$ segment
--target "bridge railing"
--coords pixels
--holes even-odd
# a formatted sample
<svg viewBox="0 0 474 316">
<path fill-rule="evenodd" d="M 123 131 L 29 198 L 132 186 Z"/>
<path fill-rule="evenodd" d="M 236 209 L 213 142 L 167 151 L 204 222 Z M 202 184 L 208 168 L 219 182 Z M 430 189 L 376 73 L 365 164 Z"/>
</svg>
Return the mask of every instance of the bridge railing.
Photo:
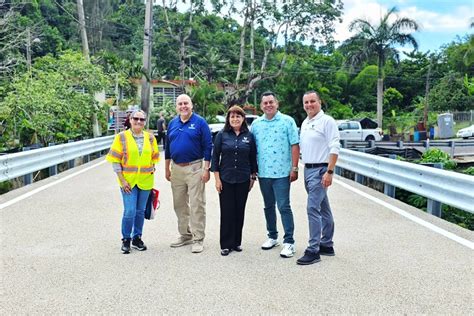
<svg viewBox="0 0 474 316">
<path fill-rule="evenodd" d="M 368 177 L 383 182 L 385 185 L 384 192 L 388 195 L 394 197 L 395 191 L 390 186 L 401 188 L 408 191 L 425 197 L 429 199 L 459 208 L 474 214 L 474 177 L 468 175 L 397 160 L 368 154 L 346 149 L 341 149 L 337 164 L 336 173 L 341 174 L 343 169 L 349 170 L 355 173 L 357 182 L 363 182 L 361 176 Z M 433 214 L 439 216 L 441 214 Z"/>
<path fill-rule="evenodd" d="M 53 146 L 0 156 L 0 182 L 13 179 L 22 176 L 27 176 L 25 185 L 32 182 L 28 180 L 32 173 L 46 168 L 50 168 L 50 174 L 56 174 L 57 170 L 56 166 L 61 163 L 69 161 L 72 168 L 73 162 L 75 158 L 84 157 L 89 157 L 89 155 L 109 148 L 113 140 L 114 136 L 102 137 Z"/>
<path fill-rule="evenodd" d="M 398 148 L 413 147 L 423 147 L 427 150 L 433 147 L 446 147 L 450 148 L 450 156 L 453 157 L 455 156 L 455 147 L 469 147 L 473 148 L 473 151 L 470 153 L 463 153 L 463 155 L 474 155 L 474 145 L 474 140 L 457 141 L 453 140 L 446 141 L 440 140 L 425 140 L 416 142 L 414 141 L 378 141 L 376 142 L 372 140 L 368 141 L 342 140 L 341 142 L 343 148 L 372 148 L 376 146 L 381 147 L 394 147 Z"/>
</svg>

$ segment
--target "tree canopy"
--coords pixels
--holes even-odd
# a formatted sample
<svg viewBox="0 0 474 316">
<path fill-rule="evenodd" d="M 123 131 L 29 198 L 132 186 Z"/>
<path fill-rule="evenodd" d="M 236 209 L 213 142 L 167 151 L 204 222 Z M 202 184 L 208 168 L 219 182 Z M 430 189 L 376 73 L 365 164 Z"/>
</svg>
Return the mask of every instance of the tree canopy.
<svg viewBox="0 0 474 316">
<path fill-rule="evenodd" d="M 362 115 L 375 116 L 377 97 L 377 80 L 383 72 L 384 93 L 381 99 L 386 109 L 384 116 L 390 118 L 393 110 L 397 116 L 410 115 L 415 122 L 421 119 L 414 109 L 427 101 L 433 111 L 474 110 L 473 81 L 472 36 L 447 43 L 437 51 L 428 53 L 415 52 L 400 54 L 397 44 L 416 44 L 410 32 L 404 32 L 405 26 L 414 31 L 418 27 L 416 22 L 399 16 L 393 23 L 388 18 L 396 13 L 396 9 L 390 9 L 377 25 L 359 19 L 350 24 L 357 33 L 354 38 L 339 45 L 333 39 L 334 27 L 342 18 L 342 1 L 299 1 L 292 5 L 271 1 L 241 0 L 212 1 L 212 7 L 202 5 L 202 1 L 179 1 L 158 1 L 153 10 L 154 17 L 151 79 L 185 80 L 191 78 L 199 82 L 191 91 L 196 98 L 196 110 L 209 117 L 225 110 L 225 106 L 235 103 L 242 105 L 249 103 L 258 107 L 260 93 L 270 88 L 279 96 L 281 110 L 301 122 L 305 116 L 301 100 L 304 92 L 313 88 L 322 96 L 323 109 L 338 119 Z M 109 104 L 96 104 L 93 92 L 112 88 L 118 96 L 111 101 L 121 107 L 140 103 L 134 79 L 142 76 L 142 53 L 145 6 L 142 0 L 97 0 L 83 1 L 92 63 L 87 66 L 81 58 L 81 41 L 75 0 L 35 0 L 27 2 L 12 0 L 0 2 L 0 116 L 1 150 L 37 142 L 46 143 L 91 135 L 90 118 L 97 113 L 104 126 Z M 27 56 L 31 56 L 31 71 L 29 71 Z"/>
</svg>

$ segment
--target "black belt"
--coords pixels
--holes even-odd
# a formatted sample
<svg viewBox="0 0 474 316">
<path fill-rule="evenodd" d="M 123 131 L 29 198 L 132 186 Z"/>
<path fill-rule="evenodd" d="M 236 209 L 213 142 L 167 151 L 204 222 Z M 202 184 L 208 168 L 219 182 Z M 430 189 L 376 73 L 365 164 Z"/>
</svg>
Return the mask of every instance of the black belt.
<svg viewBox="0 0 474 316">
<path fill-rule="evenodd" d="M 314 168 L 327 167 L 328 165 L 328 163 L 306 163 L 305 166 L 307 168 Z"/>
</svg>

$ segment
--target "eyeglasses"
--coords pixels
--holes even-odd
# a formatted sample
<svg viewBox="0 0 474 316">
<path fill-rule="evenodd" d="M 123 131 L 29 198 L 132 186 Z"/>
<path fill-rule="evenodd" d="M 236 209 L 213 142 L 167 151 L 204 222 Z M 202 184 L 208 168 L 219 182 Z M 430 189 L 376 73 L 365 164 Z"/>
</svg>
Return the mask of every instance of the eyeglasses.
<svg viewBox="0 0 474 316">
<path fill-rule="evenodd" d="M 132 119 L 136 121 L 145 122 L 146 120 L 146 118 L 144 118 L 132 117 Z"/>
</svg>

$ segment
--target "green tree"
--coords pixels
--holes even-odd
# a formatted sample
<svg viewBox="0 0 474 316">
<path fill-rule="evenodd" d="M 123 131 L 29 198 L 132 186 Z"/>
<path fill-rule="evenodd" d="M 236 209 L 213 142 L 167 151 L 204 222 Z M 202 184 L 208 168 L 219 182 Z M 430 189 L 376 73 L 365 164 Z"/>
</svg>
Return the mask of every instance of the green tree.
<svg viewBox="0 0 474 316">
<path fill-rule="evenodd" d="M 4 126 L 5 132 L 0 145 L 3 149 L 18 146 L 26 146 L 38 142 L 46 145 L 50 142 L 62 142 L 73 138 L 92 136 L 91 120 L 94 113 L 102 114 L 95 101 L 94 94 L 107 86 L 107 80 L 100 67 L 87 62 L 80 53 L 72 52 L 66 52 L 57 58 L 48 56 L 37 59 L 35 63 L 31 74 L 27 73 L 20 74 L 13 79 L 11 90 L 0 104 L 0 120 L 9 117 Z M 103 124 L 106 124 L 104 115 L 102 115 Z"/>
<path fill-rule="evenodd" d="M 376 97 L 374 93 L 375 88 L 377 83 L 377 66 L 373 65 L 369 65 L 362 70 L 350 83 L 350 91 L 351 95 L 349 100 L 352 105 L 353 109 L 357 112 L 364 111 L 371 111 L 373 108 L 373 106 L 376 102 Z"/>
<path fill-rule="evenodd" d="M 455 72 L 450 72 L 443 77 L 438 84 L 434 86 L 429 93 L 430 107 L 437 111 L 465 111 L 474 109 L 474 95 L 469 95 L 468 90 L 464 85 L 463 77 Z"/>
<path fill-rule="evenodd" d="M 350 65 L 360 65 L 362 61 L 367 60 L 370 55 L 375 55 L 377 58 L 378 74 L 377 87 L 377 119 L 380 127 L 382 125 L 383 111 L 382 107 L 383 103 L 383 86 L 384 74 L 383 69 L 389 54 L 398 60 L 398 53 L 393 45 L 411 45 L 417 50 L 418 45 L 414 37 L 406 31 L 418 31 L 418 24 L 414 20 L 404 17 L 397 17 L 393 23 L 390 22 L 391 17 L 399 11 L 394 6 L 381 18 L 378 25 L 373 25 L 367 20 L 361 19 L 357 19 L 351 22 L 349 29 L 359 32 L 348 41 L 357 43 L 361 50 L 351 52 L 349 59 Z"/>
<path fill-rule="evenodd" d="M 197 85 L 193 87 L 190 92 L 191 99 L 193 100 L 193 106 L 196 112 L 197 112 L 208 120 L 208 121 L 215 117 L 219 113 L 225 112 L 225 109 L 223 101 L 225 93 L 221 90 L 218 89 L 216 85 L 209 83 L 205 81 L 199 81 Z"/>
<path fill-rule="evenodd" d="M 400 110 L 401 104 L 403 100 L 403 96 L 397 89 L 393 88 L 389 87 L 391 88 L 386 89 L 384 93 L 384 115 L 390 115 L 391 111 L 393 110 L 398 112 Z"/>
</svg>

